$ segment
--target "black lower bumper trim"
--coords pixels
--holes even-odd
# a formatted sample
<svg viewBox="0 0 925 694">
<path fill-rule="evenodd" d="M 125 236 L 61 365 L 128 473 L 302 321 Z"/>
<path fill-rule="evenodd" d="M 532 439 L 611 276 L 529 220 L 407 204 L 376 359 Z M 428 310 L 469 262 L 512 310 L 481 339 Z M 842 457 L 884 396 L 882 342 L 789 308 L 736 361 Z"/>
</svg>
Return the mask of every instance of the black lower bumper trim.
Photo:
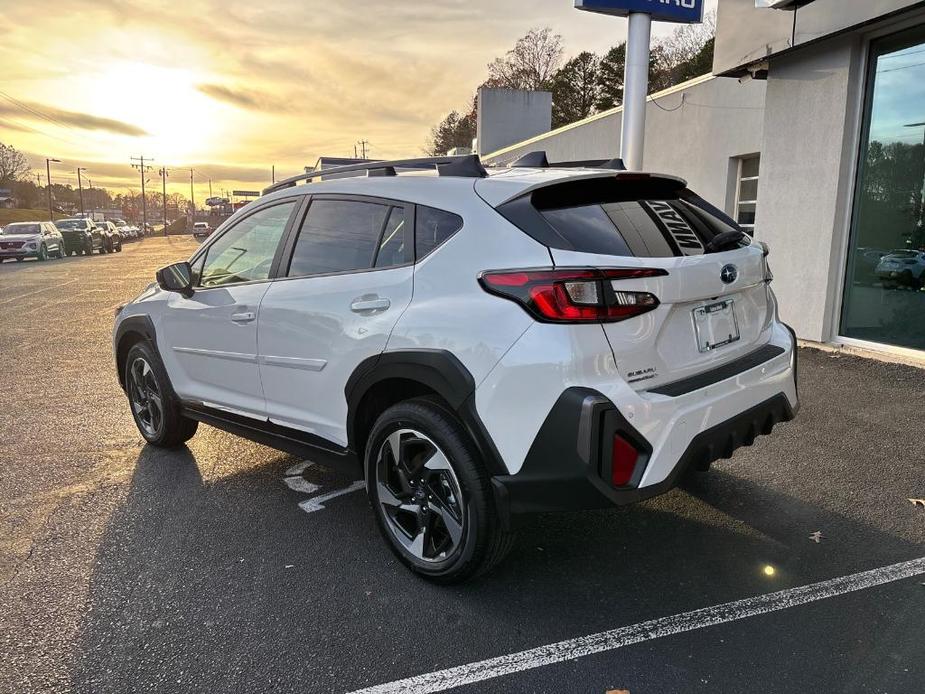
<svg viewBox="0 0 925 694">
<path fill-rule="evenodd" d="M 734 361 L 721 366 L 685 379 L 651 389 L 649 392 L 675 397 L 695 391 L 733 377 L 759 366 L 784 353 L 785 349 L 777 345 L 768 344 Z"/>
<path fill-rule="evenodd" d="M 731 457 L 736 448 L 752 445 L 758 436 L 770 434 L 776 424 L 793 420 L 795 412 L 786 396 L 781 393 L 697 435 L 691 442 L 668 477 L 662 482 L 640 488 L 613 488 L 601 476 L 600 456 L 607 450 L 604 445 L 617 431 L 626 436 L 626 426 L 634 432 L 610 401 L 594 390 L 574 388 L 564 392 L 541 429 L 520 472 L 515 475 L 493 477 L 498 505 L 505 515 L 512 516 L 534 513 L 593 509 L 633 503 L 665 493 L 675 486 L 687 468 L 706 468 L 714 460 Z M 587 442 L 577 441 L 581 427 L 582 404 L 592 397 L 599 410 L 591 431 L 593 458 L 587 461 L 577 452 L 588 449 Z"/>
</svg>

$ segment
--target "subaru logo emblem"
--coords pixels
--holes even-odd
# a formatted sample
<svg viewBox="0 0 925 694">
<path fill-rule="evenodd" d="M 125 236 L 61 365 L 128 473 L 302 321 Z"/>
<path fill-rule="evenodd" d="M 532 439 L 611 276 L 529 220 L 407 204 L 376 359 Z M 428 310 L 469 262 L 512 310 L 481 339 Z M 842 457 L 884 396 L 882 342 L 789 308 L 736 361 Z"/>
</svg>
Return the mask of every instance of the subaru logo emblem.
<svg viewBox="0 0 925 694">
<path fill-rule="evenodd" d="M 738 277 L 738 270 L 735 265 L 729 264 L 722 268 L 720 276 L 723 283 L 728 284 L 735 282 Z"/>
</svg>

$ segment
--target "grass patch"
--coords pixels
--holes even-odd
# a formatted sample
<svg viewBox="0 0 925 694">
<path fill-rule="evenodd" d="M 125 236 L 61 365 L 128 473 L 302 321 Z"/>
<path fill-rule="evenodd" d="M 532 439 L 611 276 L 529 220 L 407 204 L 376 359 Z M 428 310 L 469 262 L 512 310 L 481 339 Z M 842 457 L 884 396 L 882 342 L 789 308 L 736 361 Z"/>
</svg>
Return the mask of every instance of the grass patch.
<svg viewBox="0 0 925 694">
<path fill-rule="evenodd" d="M 0 226 L 15 222 L 48 221 L 48 209 L 14 209 L 0 208 Z M 65 217 L 59 213 L 56 213 L 56 218 L 61 220 Z"/>
</svg>

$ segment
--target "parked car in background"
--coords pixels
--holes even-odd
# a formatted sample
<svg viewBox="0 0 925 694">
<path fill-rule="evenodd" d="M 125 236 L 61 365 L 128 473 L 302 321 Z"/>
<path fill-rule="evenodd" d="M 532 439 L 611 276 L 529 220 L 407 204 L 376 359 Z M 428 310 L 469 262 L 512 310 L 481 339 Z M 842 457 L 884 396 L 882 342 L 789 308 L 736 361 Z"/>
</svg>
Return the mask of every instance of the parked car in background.
<svg viewBox="0 0 925 694">
<path fill-rule="evenodd" d="M 898 249 L 890 252 L 882 257 L 876 268 L 876 274 L 883 282 L 887 287 L 904 286 L 916 289 L 921 288 L 925 279 L 925 252 L 916 250 Z"/>
<path fill-rule="evenodd" d="M 108 221 L 96 222 L 98 227 L 102 230 L 104 239 L 104 244 L 108 252 L 121 252 L 122 248 L 122 234 L 112 222 Z"/>
<path fill-rule="evenodd" d="M 195 222 L 193 225 L 193 237 L 199 239 L 203 239 L 207 238 L 211 234 L 212 230 L 210 226 L 207 222 Z"/>
<path fill-rule="evenodd" d="M 64 238 L 66 249 L 69 255 L 78 254 L 89 255 L 95 250 L 102 254 L 106 252 L 102 231 L 92 220 L 81 218 L 69 218 L 71 219 L 58 220 L 55 225 L 61 233 Z"/>
<path fill-rule="evenodd" d="M 14 258 L 20 262 L 28 257 L 34 257 L 41 261 L 46 260 L 50 257 L 64 258 L 67 253 L 64 239 L 60 231 L 50 222 L 15 222 L 7 225 L 0 236 L 0 261 L 7 258 Z"/>
<path fill-rule="evenodd" d="M 147 236 L 152 234 L 154 230 L 152 224 L 148 223 L 144 223 L 143 227 L 144 235 Z"/>
<path fill-rule="evenodd" d="M 114 224 L 121 235 L 124 243 L 125 242 L 134 240 L 135 236 L 131 231 L 130 227 L 127 222 L 120 220 L 111 220 Z"/>
</svg>

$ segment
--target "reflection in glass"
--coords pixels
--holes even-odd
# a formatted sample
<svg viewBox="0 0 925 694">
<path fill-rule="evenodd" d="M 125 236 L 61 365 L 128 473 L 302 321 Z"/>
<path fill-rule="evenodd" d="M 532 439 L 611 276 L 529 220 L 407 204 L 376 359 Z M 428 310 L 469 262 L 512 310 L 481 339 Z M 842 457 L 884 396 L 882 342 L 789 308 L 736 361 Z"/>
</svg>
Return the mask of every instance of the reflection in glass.
<svg viewBox="0 0 925 694">
<path fill-rule="evenodd" d="M 906 34 L 873 44 L 868 89 L 868 101 L 849 256 L 841 332 L 843 336 L 925 350 L 925 222 L 923 218 L 923 192 L 925 188 L 925 33 L 918 29 L 917 35 Z"/>
</svg>

